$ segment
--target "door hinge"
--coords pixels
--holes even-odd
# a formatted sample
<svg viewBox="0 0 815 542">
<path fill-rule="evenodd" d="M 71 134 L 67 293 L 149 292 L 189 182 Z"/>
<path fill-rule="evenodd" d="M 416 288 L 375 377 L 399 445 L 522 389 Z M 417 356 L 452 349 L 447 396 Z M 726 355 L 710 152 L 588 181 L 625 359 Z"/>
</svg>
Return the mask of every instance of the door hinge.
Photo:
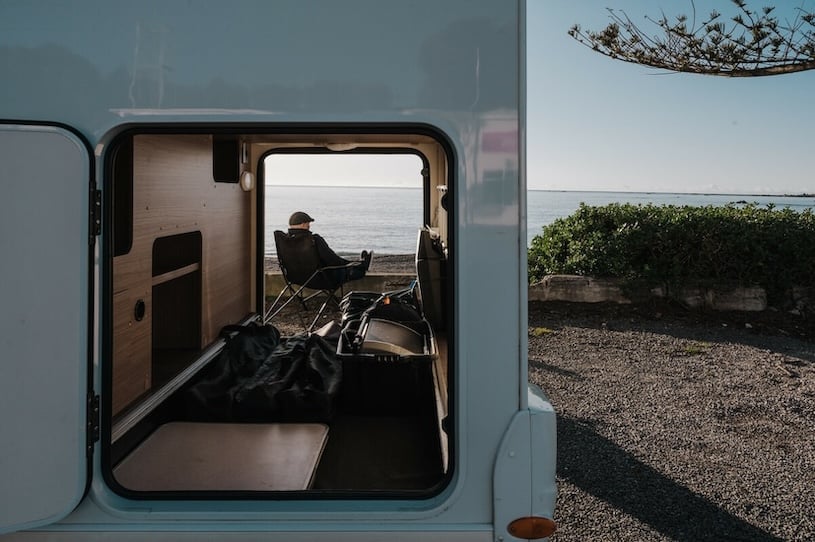
<svg viewBox="0 0 815 542">
<path fill-rule="evenodd" d="M 93 242 L 93 238 L 101 234 L 101 220 L 102 196 L 100 190 L 92 190 L 91 195 L 90 217 L 91 221 L 91 225 L 90 229 L 91 233 L 91 242 Z"/>
<path fill-rule="evenodd" d="M 87 424 L 87 451 L 88 455 L 92 455 L 94 442 L 99 441 L 100 435 L 99 423 L 100 401 L 99 395 L 89 393 L 87 401 L 88 405 Z"/>
</svg>

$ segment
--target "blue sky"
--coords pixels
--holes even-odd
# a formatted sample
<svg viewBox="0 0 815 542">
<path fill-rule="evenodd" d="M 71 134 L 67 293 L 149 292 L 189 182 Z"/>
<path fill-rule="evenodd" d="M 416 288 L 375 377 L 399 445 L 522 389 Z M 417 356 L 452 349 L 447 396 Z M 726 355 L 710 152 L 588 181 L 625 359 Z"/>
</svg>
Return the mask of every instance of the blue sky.
<svg viewBox="0 0 815 542">
<path fill-rule="evenodd" d="M 566 34 L 573 23 L 598 31 L 610 22 L 605 6 L 623 9 L 635 22 L 644 21 L 644 16 L 692 14 L 691 1 L 664 0 L 660 1 L 608 0 L 603 2 L 564 0 L 527 0 L 528 186 L 532 189 L 738 193 L 767 194 L 815 192 L 809 160 L 813 152 L 812 132 L 815 125 L 815 71 L 772 77 L 741 79 L 669 73 L 609 59 L 584 47 Z M 697 17 L 707 16 L 713 6 L 725 16 L 736 14 L 730 1 L 696 0 Z M 789 16 L 800 2 L 749 0 L 751 7 L 777 4 L 780 15 Z M 814 2 L 806 0 L 803 7 L 812 10 Z"/>
</svg>

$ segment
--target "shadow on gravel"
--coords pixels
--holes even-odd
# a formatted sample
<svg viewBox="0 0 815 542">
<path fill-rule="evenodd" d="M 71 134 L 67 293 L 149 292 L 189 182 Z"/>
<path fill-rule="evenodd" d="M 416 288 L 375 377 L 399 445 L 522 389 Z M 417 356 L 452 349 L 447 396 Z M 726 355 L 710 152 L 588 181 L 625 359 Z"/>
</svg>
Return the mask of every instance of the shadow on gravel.
<svg viewBox="0 0 815 542">
<path fill-rule="evenodd" d="M 739 540 L 761 542 L 781 540 L 725 510 L 707 498 L 690 490 L 643 463 L 611 441 L 597 433 L 589 424 L 569 417 L 557 417 L 557 474 L 577 487 L 674 540 L 703 540 L 716 541 Z"/>
<path fill-rule="evenodd" d="M 544 362 L 536 359 L 530 358 L 529 360 L 530 366 L 545 371 L 579 381 L 585 381 L 586 379 L 584 376 L 577 372 L 562 368 L 556 365 Z"/>
</svg>

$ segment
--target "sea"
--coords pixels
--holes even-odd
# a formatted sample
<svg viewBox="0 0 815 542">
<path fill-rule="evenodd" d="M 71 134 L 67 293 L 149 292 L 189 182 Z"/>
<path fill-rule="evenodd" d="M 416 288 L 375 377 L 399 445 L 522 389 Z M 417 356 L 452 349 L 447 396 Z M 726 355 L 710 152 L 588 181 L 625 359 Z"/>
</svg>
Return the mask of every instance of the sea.
<svg viewBox="0 0 815 542">
<path fill-rule="evenodd" d="M 364 249 L 373 250 L 379 254 L 411 254 L 415 251 L 416 231 L 423 223 L 422 190 L 417 188 L 322 187 L 308 186 L 266 186 L 265 256 L 275 256 L 273 231 L 279 229 L 286 229 L 289 215 L 296 210 L 306 211 L 313 219 L 312 231 L 321 234 L 336 252 L 347 255 L 356 254 Z M 547 225 L 576 211 L 581 203 L 598 206 L 614 203 L 688 205 L 692 206 L 723 205 L 730 203 L 754 203 L 761 206 L 772 204 L 779 208 L 788 207 L 795 210 L 815 209 L 815 197 L 747 195 L 609 192 L 529 190 L 527 194 L 527 244 Z"/>
</svg>

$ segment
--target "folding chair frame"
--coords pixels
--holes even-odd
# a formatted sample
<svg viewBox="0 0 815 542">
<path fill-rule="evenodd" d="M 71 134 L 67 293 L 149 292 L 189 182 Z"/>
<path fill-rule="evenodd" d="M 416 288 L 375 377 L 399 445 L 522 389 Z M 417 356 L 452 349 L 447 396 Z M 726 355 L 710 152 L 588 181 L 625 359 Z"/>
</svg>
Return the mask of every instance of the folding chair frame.
<svg viewBox="0 0 815 542">
<path fill-rule="evenodd" d="M 330 271 L 345 269 L 358 265 L 356 261 L 346 265 L 338 266 L 329 266 L 318 269 L 301 285 L 295 290 L 291 281 L 287 278 L 285 269 L 281 264 L 281 269 L 286 283 L 274 301 L 264 313 L 264 323 L 268 323 L 287 306 L 296 299 L 300 302 L 304 310 L 308 310 L 306 302 L 321 295 L 325 296 L 326 298 L 306 331 L 311 332 L 328 306 L 329 302 L 333 302 L 335 306 L 339 307 L 339 300 L 335 292 L 340 291 L 340 299 L 344 294 L 344 281 L 333 288 L 309 288 L 309 284 L 318 276 Z M 290 292 L 288 298 L 279 307 L 275 308 L 286 293 Z M 316 291 L 304 297 L 303 291 L 307 289 L 315 289 Z"/>
</svg>

